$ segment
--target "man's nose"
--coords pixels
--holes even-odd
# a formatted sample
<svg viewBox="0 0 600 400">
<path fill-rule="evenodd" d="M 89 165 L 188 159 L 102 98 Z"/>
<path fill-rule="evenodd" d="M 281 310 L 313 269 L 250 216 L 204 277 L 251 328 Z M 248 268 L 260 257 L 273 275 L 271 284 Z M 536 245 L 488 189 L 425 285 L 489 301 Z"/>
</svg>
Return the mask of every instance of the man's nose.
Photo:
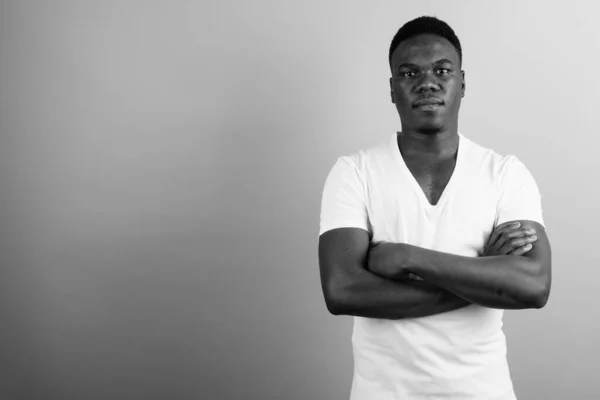
<svg viewBox="0 0 600 400">
<path fill-rule="evenodd" d="M 431 73 L 424 73 L 421 78 L 418 82 L 416 87 L 416 91 L 420 93 L 420 92 L 431 91 L 439 91 L 440 87 L 435 76 Z"/>
</svg>

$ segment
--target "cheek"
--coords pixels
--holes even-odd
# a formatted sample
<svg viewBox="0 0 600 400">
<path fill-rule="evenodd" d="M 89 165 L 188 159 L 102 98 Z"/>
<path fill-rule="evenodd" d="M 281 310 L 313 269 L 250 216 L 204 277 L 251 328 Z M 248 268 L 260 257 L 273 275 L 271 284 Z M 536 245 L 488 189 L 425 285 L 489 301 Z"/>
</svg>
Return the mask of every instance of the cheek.
<svg viewBox="0 0 600 400">
<path fill-rule="evenodd" d="M 460 93 L 462 89 L 462 81 L 458 79 L 452 79 L 446 83 L 447 88 L 448 92 L 453 93 Z"/>
<path fill-rule="evenodd" d="M 408 88 L 398 84 L 395 84 L 393 88 L 394 95 L 396 99 L 397 102 L 401 104 L 401 105 L 409 103 L 410 88 Z"/>
</svg>

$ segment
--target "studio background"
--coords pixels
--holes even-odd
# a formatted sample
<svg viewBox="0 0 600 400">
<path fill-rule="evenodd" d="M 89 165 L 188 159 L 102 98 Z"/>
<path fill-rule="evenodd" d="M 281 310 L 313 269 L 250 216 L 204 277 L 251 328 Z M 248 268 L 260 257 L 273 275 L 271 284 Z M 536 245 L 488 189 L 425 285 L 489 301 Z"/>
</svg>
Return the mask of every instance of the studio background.
<svg viewBox="0 0 600 400">
<path fill-rule="evenodd" d="M 320 199 L 325 178 L 337 157 L 383 141 L 401 126 L 389 94 L 387 52 L 392 36 L 404 22 L 421 15 L 434 15 L 450 23 L 462 42 L 467 85 L 460 116 L 460 132 L 501 154 L 514 153 L 530 168 L 542 192 L 544 216 L 553 252 L 553 285 L 550 300 L 542 311 L 507 311 L 504 318 L 512 376 L 519 399 L 597 399 L 600 393 L 596 364 L 600 355 L 597 288 L 600 272 L 597 250 L 599 160 L 600 26 L 596 21 L 600 6 L 584 1 L 204 1 L 15 1 L 0 2 L 0 399 L 145 399 L 347 399 L 352 378 L 351 317 L 334 317 L 326 311 L 319 280 L 317 252 Z"/>
</svg>

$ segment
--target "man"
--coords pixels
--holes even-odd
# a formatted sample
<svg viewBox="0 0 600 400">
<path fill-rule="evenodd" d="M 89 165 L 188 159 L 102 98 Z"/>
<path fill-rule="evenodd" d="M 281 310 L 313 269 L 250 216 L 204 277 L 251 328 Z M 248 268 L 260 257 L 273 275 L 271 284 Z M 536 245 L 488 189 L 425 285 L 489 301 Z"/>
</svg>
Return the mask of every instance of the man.
<svg viewBox="0 0 600 400">
<path fill-rule="evenodd" d="M 353 347 L 354 371 L 351 400 L 426 399 L 465 399 L 509 400 L 515 397 L 506 359 L 506 343 L 502 328 L 503 309 L 539 309 L 546 304 L 551 286 L 551 252 L 542 217 L 541 198 L 536 182 L 524 164 L 513 155 L 502 156 L 477 144 L 458 132 L 458 115 L 461 99 L 465 93 L 465 73 L 461 70 L 462 50 L 454 31 L 444 22 L 432 17 L 421 17 L 405 24 L 394 37 L 389 51 L 391 99 L 400 116 L 402 130 L 380 145 L 337 160 L 325 183 L 321 210 L 319 256 L 322 287 L 327 307 L 333 315 L 354 315 Z"/>
</svg>

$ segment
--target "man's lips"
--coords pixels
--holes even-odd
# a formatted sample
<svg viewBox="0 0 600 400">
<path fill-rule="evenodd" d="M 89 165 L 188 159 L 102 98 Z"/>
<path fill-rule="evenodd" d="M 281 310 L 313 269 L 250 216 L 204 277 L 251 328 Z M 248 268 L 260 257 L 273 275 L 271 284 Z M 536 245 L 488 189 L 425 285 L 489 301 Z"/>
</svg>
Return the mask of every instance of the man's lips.
<svg viewBox="0 0 600 400">
<path fill-rule="evenodd" d="M 413 105 L 414 108 L 423 106 L 436 105 L 443 105 L 444 103 L 441 99 L 433 98 L 423 98 L 425 99 L 421 99 L 414 102 Z"/>
</svg>

